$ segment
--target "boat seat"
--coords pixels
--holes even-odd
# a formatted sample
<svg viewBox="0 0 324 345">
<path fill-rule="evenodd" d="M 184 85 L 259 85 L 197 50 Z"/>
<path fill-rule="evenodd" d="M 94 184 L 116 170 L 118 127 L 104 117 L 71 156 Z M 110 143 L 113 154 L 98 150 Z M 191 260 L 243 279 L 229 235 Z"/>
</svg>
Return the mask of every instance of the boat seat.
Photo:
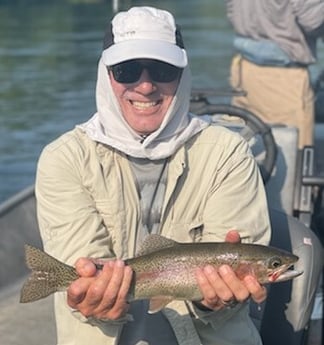
<svg viewBox="0 0 324 345">
<path fill-rule="evenodd" d="M 293 215 L 296 201 L 296 181 L 298 177 L 297 171 L 300 165 L 299 159 L 298 140 L 298 131 L 295 127 L 278 124 L 279 125 L 271 125 L 271 129 L 277 148 L 277 158 L 271 176 L 265 185 L 268 203 L 270 207 L 284 212 L 289 215 Z M 262 162 L 265 155 L 265 149 L 264 144 L 260 135 L 255 135 L 251 137 L 251 131 L 245 131 L 246 127 L 242 121 L 235 117 L 224 117 L 223 115 L 213 114 L 212 119 L 213 124 L 221 125 L 241 134 L 248 142 L 253 154 L 258 162 Z"/>
<path fill-rule="evenodd" d="M 277 158 L 270 178 L 265 186 L 268 203 L 270 207 L 284 212 L 289 215 L 293 215 L 297 173 L 298 159 L 298 132 L 296 128 L 282 125 L 274 125 L 270 127 L 277 146 Z M 262 159 L 263 158 L 264 148 L 260 138 L 258 138 L 250 144 L 253 153 L 257 160 Z"/>
<path fill-rule="evenodd" d="M 299 256 L 299 260 L 295 266 L 295 268 L 304 272 L 301 276 L 290 281 L 282 283 L 268 285 L 268 298 L 260 307 L 251 302 L 251 316 L 260 332 L 264 345 L 284 345 L 288 344 L 301 345 L 306 345 L 308 340 L 308 334 L 312 313 L 324 263 L 323 248 L 321 242 L 310 227 L 312 210 L 311 203 L 311 187 L 302 185 L 301 180 L 302 173 L 308 175 L 312 173 L 313 165 L 312 154 L 314 148 L 308 147 L 301 151 L 298 147 L 298 132 L 296 128 L 283 125 L 272 125 L 271 129 L 277 146 L 277 159 L 270 178 L 265 186 L 269 209 L 272 232 L 270 245 L 292 252 Z M 262 158 L 263 145 L 259 139 L 249 143 L 257 160 Z"/>
<path fill-rule="evenodd" d="M 314 189 L 314 185 L 323 185 L 323 179 L 315 175 L 316 166 L 315 157 L 315 150 L 313 146 L 308 146 L 301 149 L 298 148 L 298 131 L 295 127 L 291 127 L 283 125 L 272 125 L 271 130 L 277 146 L 277 155 L 275 165 L 270 177 L 265 186 L 268 204 L 271 208 L 279 210 L 289 215 L 296 217 L 306 225 L 311 227 L 314 210 L 314 200 L 313 195 Z M 249 141 L 252 152 L 258 161 L 264 157 L 264 147 L 261 139 L 257 138 Z M 311 229 L 316 231 L 317 229 Z"/>
<path fill-rule="evenodd" d="M 313 308 L 317 288 L 324 262 L 323 260 L 324 256 L 322 245 L 312 230 L 296 218 L 274 209 L 270 209 L 270 217 L 272 229 L 271 245 L 295 253 L 299 258 L 295 268 L 304 272 L 302 275 L 290 281 L 268 285 L 268 296 L 265 302 L 261 305 L 257 305 L 252 301 L 250 305 L 251 316 L 253 320 L 260 332 L 264 345 L 285 345 L 289 344 L 300 345 L 306 344 L 307 340 L 310 318 Z"/>
<path fill-rule="evenodd" d="M 271 129 L 277 146 L 277 158 L 270 178 L 265 185 L 272 231 L 272 235 L 270 245 L 292 252 L 300 257 L 295 268 L 305 273 L 291 281 L 275 284 L 269 284 L 268 289 L 268 297 L 264 303 L 257 305 L 251 301 L 250 306 L 250 314 L 261 335 L 264 345 L 285 345 L 289 344 L 300 345 L 307 345 L 308 331 L 311 320 L 311 315 L 324 263 L 323 248 L 318 238 L 309 226 L 309 219 L 311 215 L 311 208 L 299 208 L 305 198 L 308 187 L 301 184 L 301 174 L 299 170 L 304 169 L 301 158 L 305 151 L 312 150 L 312 148 L 308 148 L 302 151 L 298 150 L 298 132 L 296 128 L 283 125 L 272 125 Z M 264 146 L 260 136 L 256 136 L 248 140 L 252 151 L 258 162 L 263 160 L 264 154 Z M 236 124 L 230 123 L 227 127 L 244 135 L 243 127 Z M 305 212 L 309 216 L 296 218 L 296 210 Z M 311 158 L 307 163 L 311 167 Z M 218 117 L 214 122 L 218 123 Z"/>
</svg>

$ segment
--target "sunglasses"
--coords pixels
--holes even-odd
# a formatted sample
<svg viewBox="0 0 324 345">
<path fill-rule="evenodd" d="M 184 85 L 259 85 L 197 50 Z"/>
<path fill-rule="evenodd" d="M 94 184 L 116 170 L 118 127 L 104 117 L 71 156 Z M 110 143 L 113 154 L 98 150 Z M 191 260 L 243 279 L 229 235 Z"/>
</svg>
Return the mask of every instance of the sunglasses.
<svg viewBox="0 0 324 345">
<path fill-rule="evenodd" d="M 155 60 L 129 60 L 124 62 L 107 67 L 112 73 L 115 80 L 120 83 L 132 83 L 137 82 L 140 78 L 144 69 L 148 71 L 150 77 L 153 82 L 164 83 L 168 83 L 176 80 L 180 75 L 183 69 L 164 62 Z"/>
</svg>

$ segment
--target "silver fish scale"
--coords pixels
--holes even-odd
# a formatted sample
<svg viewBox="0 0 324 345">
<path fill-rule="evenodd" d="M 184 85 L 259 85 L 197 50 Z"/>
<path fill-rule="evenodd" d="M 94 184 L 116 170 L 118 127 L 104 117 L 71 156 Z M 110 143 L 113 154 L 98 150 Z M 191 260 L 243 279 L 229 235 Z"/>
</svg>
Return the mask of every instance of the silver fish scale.
<svg viewBox="0 0 324 345">
<path fill-rule="evenodd" d="M 197 245 L 183 244 L 164 249 L 126 261 L 131 266 L 135 273 L 135 277 L 132 292 L 134 299 L 147 298 L 159 295 L 168 296 L 172 296 L 173 298 L 187 300 L 185 299 L 197 300 L 202 297 L 195 278 L 195 270 L 208 264 L 215 266 L 219 266 L 225 263 L 235 267 L 239 259 L 239 253 L 234 253 L 222 252 L 215 255 L 215 248 L 213 243 L 213 250 L 207 246 L 197 249 Z M 172 253 L 174 248 L 177 253 Z"/>
</svg>

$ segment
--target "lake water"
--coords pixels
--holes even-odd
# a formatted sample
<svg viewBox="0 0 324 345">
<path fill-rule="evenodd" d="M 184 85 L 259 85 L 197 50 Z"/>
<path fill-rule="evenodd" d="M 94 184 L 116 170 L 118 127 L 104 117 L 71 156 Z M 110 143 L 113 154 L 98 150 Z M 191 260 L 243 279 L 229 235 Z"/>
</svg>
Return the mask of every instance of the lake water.
<svg viewBox="0 0 324 345">
<path fill-rule="evenodd" d="M 101 51 L 103 32 L 113 13 L 111 1 L 84 0 L 82 4 L 77 0 L 64 1 L 0 0 L 0 102 L 1 106 L 0 117 L 0 202 L 34 182 L 37 159 L 42 148 L 49 142 L 78 123 L 85 121 L 95 112 L 94 93 L 97 65 Z M 228 87 L 227 79 L 232 50 L 233 31 L 226 19 L 224 2 L 220 0 L 188 0 L 140 1 L 120 0 L 119 5 L 120 9 L 125 9 L 133 5 L 151 5 L 170 10 L 176 17 L 181 26 L 192 69 L 194 87 L 211 87 L 221 89 Z M 320 64 L 314 68 L 315 72 L 324 65 L 324 49 L 320 46 Z"/>
</svg>

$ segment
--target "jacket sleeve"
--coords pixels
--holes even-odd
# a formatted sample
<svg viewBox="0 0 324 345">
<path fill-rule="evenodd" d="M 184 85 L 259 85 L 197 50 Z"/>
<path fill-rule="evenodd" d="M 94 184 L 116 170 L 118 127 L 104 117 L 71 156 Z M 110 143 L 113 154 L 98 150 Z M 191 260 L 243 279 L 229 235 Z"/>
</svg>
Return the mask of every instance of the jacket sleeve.
<svg viewBox="0 0 324 345">
<path fill-rule="evenodd" d="M 237 230 L 240 234 L 242 242 L 255 243 L 266 245 L 269 243 L 271 233 L 267 202 L 263 182 L 260 174 L 259 169 L 246 141 L 237 135 L 236 139 L 232 139 L 222 153 L 222 158 L 219 170 L 215 172 L 214 179 L 211 183 L 209 193 L 204 210 L 204 222 L 203 241 L 224 241 L 226 235 L 229 230 Z"/>
<path fill-rule="evenodd" d="M 36 185 L 37 213 L 40 231 L 45 250 L 50 254 L 64 262 L 73 265 L 78 258 L 83 256 L 90 257 L 100 257 L 104 258 L 113 257 L 114 253 L 110 250 L 111 246 L 111 238 L 109 232 L 105 227 L 101 216 L 97 211 L 93 200 L 82 183 L 81 165 L 82 157 L 75 149 L 71 149 L 72 145 L 67 145 L 66 142 L 55 142 L 44 149 L 40 157 L 37 170 Z"/>
<path fill-rule="evenodd" d="M 75 142 L 71 146 L 71 142 L 76 140 L 69 134 L 49 145 L 44 149 L 39 159 L 37 171 L 36 184 L 37 212 L 39 227 L 45 250 L 58 259 L 73 266 L 79 257 L 114 258 L 115 254 L 112 249 L 111 234 L 104 224 L 103 218 L 96 208 L 95 202 L 88 191 L 84 183 L 84 177 L 81 172 L 83 162 L 87 161 L 83 155 L 82 151 Z M 115 321 L 103 321 L 92 318 L 85 318 L 80 312 L 73 310 L 66 305 L 66 293 L 60 293 L 56 298 L 56 312 L 59 324 L 64 323 L 72 315 L 78 319 L 83 325 L 87 323 L 98 327 L 104 332 L 113 330 L 126 321 L 128 317 Z"/>
<path fill-rule="evenodd" d="M 320 36 L 324 34 L 324 0 L 303 1 L 305 0 L 292 0 L 291 3 L 294 9 L 295 14 L 297 18 L 298 24 L 302 27 L 306 34 Z"/>
</svg>

